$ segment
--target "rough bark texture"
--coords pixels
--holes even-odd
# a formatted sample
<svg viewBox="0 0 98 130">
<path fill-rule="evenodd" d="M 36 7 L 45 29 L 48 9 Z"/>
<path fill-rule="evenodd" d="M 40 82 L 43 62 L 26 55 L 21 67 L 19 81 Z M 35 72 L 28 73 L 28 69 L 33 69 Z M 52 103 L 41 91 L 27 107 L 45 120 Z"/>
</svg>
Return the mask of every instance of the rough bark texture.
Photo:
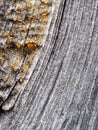
<svg viewBox="0 0 98 130">
<path fill-rule="evenodd" d="M 98 0 L 61 0 L 60 3 L 58 1 L 53 15 L 51 25 L 50 23 L 49 33 L 44 46 L 37 52 L 32 62 L 33 62 L 31 67 L 28 71 L 27 78 L 29 74 L 29 79 L 22 84 L 22 89 L 18 99 L 17 100 L 13 109 L 8 112 L 0 111 L 0 130 L 98 130 Z"/>
</svg>

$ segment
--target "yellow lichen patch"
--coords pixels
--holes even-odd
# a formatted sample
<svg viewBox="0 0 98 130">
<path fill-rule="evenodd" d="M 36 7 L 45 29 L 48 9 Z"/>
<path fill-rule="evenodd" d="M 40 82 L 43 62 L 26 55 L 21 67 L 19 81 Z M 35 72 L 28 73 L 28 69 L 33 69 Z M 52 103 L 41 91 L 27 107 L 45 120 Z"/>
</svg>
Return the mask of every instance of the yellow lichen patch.
<svg viewBox="0 0 98 130">
<path fill-rule="evenodd" d="M 26 24 L 26 22 L 24 20 L 20 21 L 24 24 Z"/>
<path fill-rule="evenodd" d="M 47 12 L 43 12 L 41 15 L 42 18 L 47 18 L 48 14 L 47 16 Z"/>
<path fill-rule="evenodd" d="M 42 3 L 46 5 L 50 4 L 49 0 L 40 0 L 41 2 Z"/>
<path fill-rule="evenodd" d="M 2 36 L 7 36 L 9 34 L 6 32 L 1 33 L 4 35 Z"/>
<path fill-rule="evenodd" d="M 27 60 L 26 62 L 22 69 L 23 69 L 23 72 L 26 72 L 30 66 L 30 65 Z"/>
<path fill-rule="evenodd" d="M 5 13 L 5 16 L 8 16 L 8 13 Z"/>
<path fill-rule="evenodd" d="M 21 10 L 19 10 L 14 11 L 18 14 L 22 13 L 19 11 Z"/>
<path fill-rule="evenodd" d="M 21 32 L 21 36 L 24 37 L 25 37 L 25 33 Z"/>
<path fill-rule="evenodd" d="M 19 50 L 21 47 L 22 46 L 18 43 L 16 43 L 16 46 Z"/>
<path fill-rule="evenodd" d="M 20 27 L 19 30 L 25 32 L 27 30 L 23 27 Z"/>
<path fill-rule="evenodd" d="M 17 69 L 17 66 L 19 63 L 20 62 L 19 59 L 17 59 L 13 62 L 15 63 L 10 64 L 11 67 L 15 69 L 16 67 Z"/>
<path fill-rule="evenodd" d="M 36 8 L 34 7 L 33 7 L 31 8 L 33 12 Z"/>
<path fill-rule="evenodd" d="M 14 37 L 14 33 L 12 31 L 9 35 L 10 37 Z"/>
<path fill-rule="evenodd" d="M 23 83 L 24 79 L 23 77 L 20 77 L 19 80 L 20 83 Z"/>
<path fill-rule="evenodd" d="M 26 45 L 28 46 L 26 47 L 31 48 L 36 48 L 38 46 L 34 43 L 30 43 Z"/>
<path fill-rule="evenodd" d="M 38 25 L 37 30 L 42 31 L 43 29 L 43 27 L 39 26 Z"/>
<path fill-rule="evenodd" d="M 41 37 L 38 39 L 40 43 L 41 42 L 42 42 L 43 39 Z"/>
<path fill-rule="evenodd" d="M 7 39 L 9 40 L 7 41 L 12 41 L 13 39 L 13 37 L 12 36 L 8 35 Z"/>
<path fill-rule="evenodd" d="M 27 7 L 31 7 L 32 6 L 30 0 L 25 0 L 25 1 L 27 5 Z"/>
<path fill-rule="evenodd" d="M 44 5 L 40 5 L 39 7 L 40 9 L 44 9 L 46 7 Z"/>
<path fill-rule="evenodd" d="M 38 46 L 34 43 L 30 42 L 26 44 L 28 48 L 29 49 L 36 48 Z"/>
<path fill-rule="evenodd" d="M 22 3 L 17 3 L 17 10 L 19 10 L 23 9 L 23 7 Z"/>
<path fill-rule="evenodd" d="M 31 43 L 32 43 L 32 40 L 26 40 L 25 42 L 26 44 Z"/>
<path fill-rule="evenodd" d="M 17 21 L 22 23 L 23 19 L 17 19 Z"/>
<path fill-rule="evenodd" d="M 39 22 L 42 22 L 44 20 L 41 18 L 40 17 Z"/>
<path fill-rule="evenodd" d="M 35 36 L 33 37 L 34 41 L 37 41 L 37 37 Z"/>
<path fill-rule="evenodd" d="M 21 73 L 25 71 L 21 68 L 19 71 Z"/>
<path fill-rule="evenodd" d="M 16 22 L 17 21 L 17 17 L 13 17 L 13 21 Z"/>
</svg>

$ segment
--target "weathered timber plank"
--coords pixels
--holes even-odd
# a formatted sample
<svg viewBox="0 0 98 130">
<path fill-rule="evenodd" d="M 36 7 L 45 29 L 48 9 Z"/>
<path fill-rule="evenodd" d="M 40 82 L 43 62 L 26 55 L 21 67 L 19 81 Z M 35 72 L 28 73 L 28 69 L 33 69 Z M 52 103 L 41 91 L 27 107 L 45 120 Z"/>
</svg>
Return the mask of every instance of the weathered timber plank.
<svg viewBox="0 0 98 130">
<path fill-rule="evenodd" d="M 34 57 L 33 62 L 26 76 L 29 77 L 27 81 L 26 79 L 22 85 L 24 86 L 17 100 L 13 109 L 8 112 L 1 112 L 0 119 L 0 130 L 7 130 L 5 129 L 12 130 L 97 130 L 98 128 L 98 67 L 98 0 L 62 0 L 57 2 L 50 26 L 48 31 L 49 33 L 44 45 L 38 52 Z"/>
<path fill-rule="evenodd" d="M 51 1 L 45 3 L 45 1 L 35 0 L 37 1 L 30 1 L 32 2 L 26 1 L 7 1 L 6 4 L 8 6 L 7 10 L 3 11 L 1 11 L 1 23 L 0 28 L 5 27 L 5 31 L 3 28 L 1 31 L 1 35 L 0 40 L 1 38 L 0 49 L 1 49 L 0 53 L 1 59 L 0 67 L 1 73 L 0 71 L 1 76 L 0 81 L 0 104 L 2 109 L 6 111 L 7 110 L 11 109 L 14 105 L 21 90 L 21 89 L 25 87 L 23 85 L 19 85 L 19 82 L 23 82 L 27 73 L 28 69 L 31 65 L 33 61 L 32 62 L 35 53 L 40 47 L 44 46 L 45 39 L 46 39 L 49 27 L 51 20 L 51 16 L 53 13 L 53 8 L 54 3 Z M 1 2 L 1 7 L 5 9 L 5 5 L 4 2 Z M 4 22 L 6 22 L 6 28 L 5 26 Z M 6 58 L 4 57 L 6 54 Z"/>
</svg>

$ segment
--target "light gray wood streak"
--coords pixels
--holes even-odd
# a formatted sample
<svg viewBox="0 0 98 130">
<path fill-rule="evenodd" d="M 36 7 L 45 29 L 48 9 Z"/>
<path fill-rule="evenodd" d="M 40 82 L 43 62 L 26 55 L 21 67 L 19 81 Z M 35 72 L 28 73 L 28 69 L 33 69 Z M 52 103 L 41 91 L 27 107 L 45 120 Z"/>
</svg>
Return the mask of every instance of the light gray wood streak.
<svg viewBox="0 0 98 130">
<path fill-rule="evenodd" d="M 7 112 L 1 113 L 0 118 L 0 130 L 98 130 L 98 0 L 61 0 L 60 5 L 56 10 L 58 10 L 57 19 L 54 14 L 54 16 L 50 28 L 54 26 L 53 33 L 47 37 L 46 44 L 40 51 L 39 57 L 36 65 L 28 83 L 25 88 L 20 95 L 17 101 L 15 107 L 11 111 Z M 53 20 L 56 18 L 56 21 Z"/>
</svg>

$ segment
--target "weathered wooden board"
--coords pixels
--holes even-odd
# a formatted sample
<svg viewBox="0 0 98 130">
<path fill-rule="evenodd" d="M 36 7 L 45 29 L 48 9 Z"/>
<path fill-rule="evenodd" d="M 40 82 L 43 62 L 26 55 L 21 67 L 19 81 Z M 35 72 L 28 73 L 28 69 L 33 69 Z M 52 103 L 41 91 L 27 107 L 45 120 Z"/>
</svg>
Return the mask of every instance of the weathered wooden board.
<svg viewBox="0 0 98 130">
<path fill-rule="evenodd" d="M 1 11 L 0 15 L 1 25 L 0 23 L 1 34 L 0 41 L 1 39 L 0 46 L 0 73 L 1 77 L 0 78 L 0 104 L 2 109 L 6 111 L 12 108 L 19 95 L 21 91 L 24 86 L 19 84 L 23 82 L 26 78 L 25 77 L 27 74 L 28 70 L 32 64 L 35 52 L 36 52 L 41 48 L 44 46 L 45 40 L 48 34 L 49 26 L 51 22 L 54 7 L 55 3 L 52 1 L 46 1 L 42 0 L 31 1 L 27 0 L 21 1 L 6 1 L 5 4 L 3 0 L 2 0 L 1 5 Z M 27 76 L 28 80 L 30 79 Z"/>
<path fill-rule="evenodd" d="M 50 18 L 52 19 L 49 25 L 46 29 L 48 33 L 47 38 L 43 41 L 41 49 L 37 51 L 33 58 L 31 67 L 29 69 L 26 74 L 24 82 L 15 86 L 19 89 L 18 98 L 14 96 L 13 98 L 9 95 L 6 101 L 3 102 L 1 109 L 6 110 L 16 104 L 11 110 L 6 112 L 1 110 L 0 115 L 0 130 L 97 130 L 98 128 L 98 66 L 98 0 L 57 0 L 59 1 L 54 0 L 53 13 Z"/>
</svg>

